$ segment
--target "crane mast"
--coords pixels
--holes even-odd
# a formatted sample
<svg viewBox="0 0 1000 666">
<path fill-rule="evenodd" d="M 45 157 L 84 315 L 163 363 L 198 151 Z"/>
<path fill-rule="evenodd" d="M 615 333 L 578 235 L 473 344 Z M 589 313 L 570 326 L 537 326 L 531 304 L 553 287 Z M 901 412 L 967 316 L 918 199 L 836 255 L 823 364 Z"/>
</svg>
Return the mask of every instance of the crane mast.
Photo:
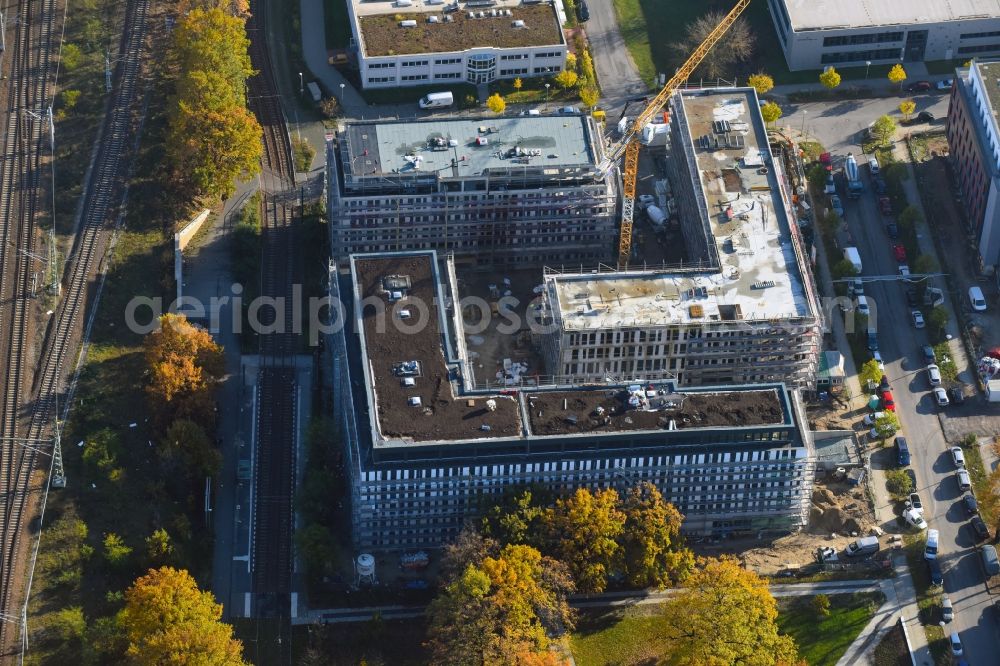
<svg viewBox="0 0 1000 666">
<path fill-rule="evenodd" d="M 606 157 L 598 169 L 605 174 L 624 155 L 623 184 L 623 212 L 620 232 L 618 266 L 620 270 L 627 267 L 631 253 L 632 233 L 639 151 L 638 135 L 653 116 L 663 107 L 674 92 L 691 74 L 703 60 L 707 54 L 721 39 L 749 4 L 751 0 L 740 0 L 733 8 L 691 54 L 686 61 L 666 83 L 660 91 L 638 115 L 618 142 L 609 147 Z"/>
</svg>

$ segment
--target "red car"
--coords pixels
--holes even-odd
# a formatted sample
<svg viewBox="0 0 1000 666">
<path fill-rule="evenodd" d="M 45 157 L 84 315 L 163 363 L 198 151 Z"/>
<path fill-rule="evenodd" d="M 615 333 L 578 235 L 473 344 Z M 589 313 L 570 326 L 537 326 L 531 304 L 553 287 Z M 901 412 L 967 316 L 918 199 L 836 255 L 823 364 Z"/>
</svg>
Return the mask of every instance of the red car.
<svg viewBox="0 0 1000 666">
<path fill-rule="evenodd" d="M 883 216 L 892 216 L 892 208 L 890 199 L 886 195 L 878 198 L 878 203 L 880 211 Z"/>
<path fill-rule="evenodd" d="M 883 409 L 890 411 L 895 411 L 894 400 L 891 391 L 886 390 L 882 392 L 882 405 Z"/>
<path fill-rule="evenodd" d="M 918 81 L 908 86 L 907 89 L 910 92 L 923 92 L 931 90 L 934 86 L 928 81 Z"/>
<path fill-rule="evenodd" d="M 906 263 L 907 259 L 906 251 L 904 246 L 900 244 L 897 244 L 892 247 L 895 260 L 899 263 Z"/>
</svg>

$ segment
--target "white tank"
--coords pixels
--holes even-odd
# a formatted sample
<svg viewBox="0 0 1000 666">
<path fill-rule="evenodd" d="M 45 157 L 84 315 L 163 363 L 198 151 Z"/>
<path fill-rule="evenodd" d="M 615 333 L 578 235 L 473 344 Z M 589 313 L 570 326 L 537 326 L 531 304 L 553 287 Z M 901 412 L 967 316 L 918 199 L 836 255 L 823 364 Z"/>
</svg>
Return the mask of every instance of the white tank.
<svg viewBox="0 0 1000 666">
<path fill-rule="evenodd" d="M 365 553 L 358 555 L 356 563 L 358 576 L 373 576 L 375 573 L 375 559 L 373 555 Z"/>
<path fill-rule="evenodd" d="M 645 211 L 651 223 L 655 226 L 662 226 L 666 220 L 666 216 L 662 209 L 654 205 L 648 205 Z"/>
</svg>

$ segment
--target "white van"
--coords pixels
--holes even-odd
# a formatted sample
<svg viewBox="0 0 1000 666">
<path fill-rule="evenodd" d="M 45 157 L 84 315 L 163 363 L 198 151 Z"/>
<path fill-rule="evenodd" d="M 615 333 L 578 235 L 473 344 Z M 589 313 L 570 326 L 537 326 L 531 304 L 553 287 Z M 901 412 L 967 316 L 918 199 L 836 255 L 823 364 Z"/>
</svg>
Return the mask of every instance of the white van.
<svg viewBox="0 0 1000 666">
<path fill-rule="evenodd" d="M 972 489 L 970 473 L 964 469 L 960 469 L 955 474 L 955 475 L 960 491 L 967 491 Z"/>
<path fill-rule="evenodd" d="M 879 173 L 880 169 L 878 162 L 875 156 L 870 156 L 868 162 L 871 174 L 873 177 Z"/>
<path fill-rule="evenodd" d="M 869 305 L 867 299 L 865 295 L 859 295 L 856 299 L 857 303 L 856 310 L 858 313 L 867 317 L 870 316 L 870 310 Z"/>
<path fill-rule="evenodd" d="M 874 536 L 860 538 L 849 544 L 845 549 L 844 554 L 848 557 L 854 557 L 874 554 L 879 551 L 880 547 L 878 537 Z"/>
<path fill-rule="evenodd" d="M 987 310 L 987 304 L 982 289 L 978 286 L 973 286 L 969 288 L 968 293 L 970 304 L 973 310 L 979 312 Z"/>
<path fill-rule="evenodd" d="M 421 109 L 443 108 L 448 107 L 454 104 L 454 98 L 452 92 L 451 91 L 441 92 L 430 93 L 421 98 L 418 103 Z"/>
<path fill-rule="evenodd" d="M 931 560 L 936 559 L 939 545 L 939 531 L 936 529 L 929 529 L 927 533 L 927 538 L 925 546 L 924 555 L 924 560 Z"/>
</svg>

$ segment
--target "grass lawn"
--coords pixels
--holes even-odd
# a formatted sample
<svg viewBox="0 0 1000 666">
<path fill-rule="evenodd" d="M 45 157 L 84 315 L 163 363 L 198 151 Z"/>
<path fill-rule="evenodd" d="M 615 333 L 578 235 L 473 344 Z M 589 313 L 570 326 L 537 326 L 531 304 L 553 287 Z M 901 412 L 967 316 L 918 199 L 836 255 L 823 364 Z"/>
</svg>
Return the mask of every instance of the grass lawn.
<svg viewBox="0 0 1000 666">
<path fill-rule="evenodd" d="M 928 567 L 923 558 L 923 552 L 926 541 L 926 534 L 904 534 L 905 553 L 917 595 L 919 619 L 923 625 L 930 649 L 937 665 L 944 666 L 950 663 L 949 650 L 943 631 L 937 623 L 941 620 L 940 609 L 941 587 L 931 587 Z"/>
<path fill-rule="evenodd" d="M 583 614 L 570 641 L 573 658 L 578 666 L 635 666 L 656 663 L 669 647 L 660 630 L 660 622 L 655 605 L 607 613 L 597 612 Z M 800 655 L 811 665 L 831 665 L 835 663 L 870 619 L 883 600 L 881 593 L 861 593 L 853 595 L 831 595 L 831 613 L 827 618 L 818 619 L 811 606 L 812 596 L 778 600 L 779 613 L 778 622 L 782 632 L 792 636 L 799 647 Z"/>
<path fill-rule="evenodd" d="M 778 624 L 782 633 L 792 636 L 799 647 L 799 656 L 812 666 L 831 666 L 835 664 L 866 625 L 884 600 L 883 594 L 877 592 L 830 596 L 830 614 L 826 617 L 818 617 L 812 606 L 813 597 L 792 597 L 778 600 L 779 609 Z"/>
</svg>

